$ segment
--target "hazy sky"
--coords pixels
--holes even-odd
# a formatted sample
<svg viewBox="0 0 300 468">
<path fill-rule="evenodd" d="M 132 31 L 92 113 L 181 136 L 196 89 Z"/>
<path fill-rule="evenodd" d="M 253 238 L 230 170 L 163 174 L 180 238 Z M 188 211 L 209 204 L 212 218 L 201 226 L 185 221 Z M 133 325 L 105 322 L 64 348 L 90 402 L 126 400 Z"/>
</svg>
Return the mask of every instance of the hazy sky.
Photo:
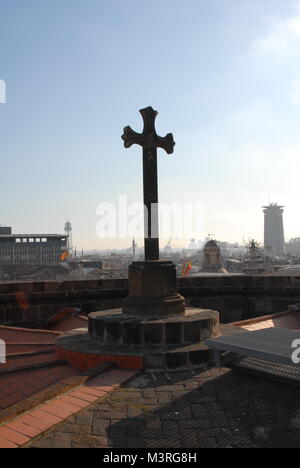
<svg viewBox="0 0 300 468">
<path fill-rule="evenodd" d="M 139 131 L 143 125 L 137 109 L 151 105 L 160 112 L 157 121 L 157 131 L 162 135 L 172 131 L 176 142 L 174 156 L 159 150 L 159 194 L 162 201 L 201 202 L 204 208 L 203 234 L 213 233 L 217 239 L 241 242 L 243 237 L 263 240 L 263 216 L 261 207 L 270 200 L 285 205 L 284 223 L 287 238 L 300 236 L 299 204 L 300 178 L 300 3 L 287 0 L 1 0 L 0 5 L 0 79 L 5 80 L 7 88 L 7 104 L 0 104 L 0 149 L 1 159 L 0 188 L 1 200 L 0 223 L 11 224 L 15 232 L 62 232 L 67 218 L 73 223 L 74 244 L 84 249 L 126 246 L 129 241 L 102 241 L 96 237 L 96 208 L 99 203 L 117 201 L 119 195 L 127 195 L 130 202 L 142 200 L 142 159 L 140 147 L 125 149 L 120 137 L 125 124 Z"/>
</svg>

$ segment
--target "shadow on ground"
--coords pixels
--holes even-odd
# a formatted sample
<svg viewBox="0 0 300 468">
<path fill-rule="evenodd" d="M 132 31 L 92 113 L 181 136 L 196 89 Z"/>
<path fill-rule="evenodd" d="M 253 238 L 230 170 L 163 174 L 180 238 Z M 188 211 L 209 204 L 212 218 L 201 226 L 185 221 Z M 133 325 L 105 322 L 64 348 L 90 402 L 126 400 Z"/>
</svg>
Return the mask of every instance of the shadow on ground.
<svg viewBox="0 0 300 468">
<path fill-rule="evenodd" d="M 299 389 L 252 376 L 244 375 L 228 369 L 211 369 L 195 373 L 185 372 L 153 374 L 145 373 L 139 375 L 126 385 L 112 392 L 105 398 L 100 400 L 59 424 L 39 438 L 32 441 L 30 447 L 51 448 L 63 447 L 68 448 L 116 447 L 121 448 L 224 448 L 263 448 L 300 447 L 300 414 Z"/>
<path fill-rule="evenodd" d="M 214 369 L 200 374 L 185 373 L 153 374 L 143 374 L 124 388 L 133 389 L 141 395 L 135 394 L 135 401 L 127 400 L 127 404 L 138 414 L 133 417 L 128 417 L 112 423 L 108 430 L 110 443 L 113 447 L 182 448 L 253 447 L 300 447 L 300 416 L 299 391 L 295 388 L 291 388 L 260 378 L 239 374 L 234 371 Z"/>
</svg>

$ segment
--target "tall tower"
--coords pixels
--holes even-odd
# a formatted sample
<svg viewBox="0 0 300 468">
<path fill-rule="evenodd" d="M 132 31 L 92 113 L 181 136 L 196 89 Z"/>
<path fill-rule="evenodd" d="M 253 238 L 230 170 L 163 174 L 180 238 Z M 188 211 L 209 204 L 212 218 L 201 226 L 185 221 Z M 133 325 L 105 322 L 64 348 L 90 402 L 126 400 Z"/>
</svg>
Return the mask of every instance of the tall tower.
<svg viewBox="0 0 300 468">
<path fill-rule="evenodd" d="M 64 230 L 67 237 L 67 248 L 70 253 L 72 252 L 72 226 L 70 222 L 68 220 L 65 224 Z"/>
<path fill-rule="evenodd" d="M 136 251 L 137 244 L 134 238 L 133 237 L 132 246 L 132 253 L 133 259 L 135 259 Z"/>
<path fill-rule="evenodd" d="M 280 206 L 275 203 L 271 203 L 267 206 L 263 206 L 264 218 L 264 248 L 267 254 L 274 256 L 282 256 L 284 253 L 284 238 L 283 215 L 283 206 Z"/>
</svg>

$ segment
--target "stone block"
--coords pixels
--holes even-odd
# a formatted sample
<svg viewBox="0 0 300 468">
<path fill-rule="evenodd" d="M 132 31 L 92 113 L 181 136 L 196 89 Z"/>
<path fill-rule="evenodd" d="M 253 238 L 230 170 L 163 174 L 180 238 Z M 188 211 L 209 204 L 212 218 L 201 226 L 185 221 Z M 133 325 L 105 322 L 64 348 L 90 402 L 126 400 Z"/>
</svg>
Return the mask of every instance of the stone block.
<svg viewBox="0 0 300 468">
<path fill-rule="evenodd" d="M 242 295 L 238 297 L 234 297 L 226 298 L 224 300 L 224 307 L 226 311 L 229 310 L 242 310 L 245 305 L 245 300 L 243 296 Z"/>
<path fill-rule="evenodd" d="M 201 338 L 201 322 L 199 321 L 195 322 L 193 321 L 191 322 L 187 322 L 183 323 L 183 340 L 185 343 L 189 343 L 200 342 Z"/>
<path fill-rule="evenodd" d="M 184 298 L 177 293 L 176 272 L 175 265 L 169 261 L 146 261 L 142 262 L 133 262 L 129 268 L 129 295 L 124 301 L 124 305 L 123 312 L 129 315 L 141 316 L 145 315 L 155 317 L 164 316 L 174 314 L 184 313 L 185 307 Z"/>
<path fill-rule="evenodd" d="M 289 298 L 285 299 L 276 299 L 272 300 L 272 312 L 274 313 L 287 311 L 288 310 L 288 306 L 291 304 L 292 300 Z"/>
<path fill-rule="evenodd" d="M 175 344 L 182 343 L 182 322 L 173 322 L 169 323 L 165 323 L 165 339 L 167 344 Z"/>
<path fill-rule="evenodd" d="M 126 344 L 131 345 L 135 345 L 140 344 L 142 339 L 141 332 L 141 326 L 140 321 L 133 319 L 123 323 L 123 343 Z"/>
<path fill-rule="evenodd" d="M 188 354 L 186 351 L 178 351 L 174 352 L 166 353 L 165 357 L 166 359 L 166 364 L 167 368 L 172 369 L 176 368 L 185 367 L 187 366 L 187 362 Z"/>
<path fill-rule="evenodd" d="M 122 324 L 116 321 L 105 321 L 106 335 L 106 339 L 107 343 L 119 343 L 121 342 L 122 330 Z"/>
<path fill-rule="evenodd" d="M 104 321 L 100 320 L 94 320 L 94 336 L 96 336 L 98 338 L 103 339 L 104 335 L 105 325 L 104 326 Z"/>
<path fill-rule="evenodd" d="M 212 336 L 213 329 L 213 325 L 211 320 L 209 319 L 205 320 L 202 320 L 201 323 L 201 341 L 204 341 Z"/>
<path fill-rule="evenodd" d="M 144 323 L 143 326 L 143 340 L 145 344 L 162 344 L 163 340 L 163 324 L 161 323 L 150 324 Z"/>
<path fill-rule="evenodd" d="M 156 297 L 171 296 L 176 294 L 176 270 L 175 266 L 172 262 L 166 261 L 149 262 L 145 261 L 146 262 L 133 262 L 129 267 L 129 294 L 133 297 Z"/>
<path fill-rule="evenodd" d="M 163 353 L 156 353 L 158 354 L 152 353 L 146 353 L 144 357 L 144 365 L 146 369 L 162 369 L 164 368 L 165 358 Z"/>
<path fill-rule="evenodd" d="M 189 356 L 190 364 L 193 366 L 200 365 L 206 363 L 208 363 L 210 360 L 210 351 L 208 350 L 194 350 L 196 351 L 191 351 L 189 352 Z"/>
</svg>

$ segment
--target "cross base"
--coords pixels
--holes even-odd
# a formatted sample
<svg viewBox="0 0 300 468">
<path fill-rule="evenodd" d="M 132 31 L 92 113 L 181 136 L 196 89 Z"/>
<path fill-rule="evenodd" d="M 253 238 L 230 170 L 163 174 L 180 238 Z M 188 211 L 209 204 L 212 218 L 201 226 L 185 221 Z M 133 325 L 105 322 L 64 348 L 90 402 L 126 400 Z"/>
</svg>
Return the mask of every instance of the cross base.
<svg viewBox="0 0 300 468">
<path fill-rule="evenodd" d="M 170 315 L 185 314 L 185 301 L 183 297 L 177 293 L 176 282 L 176 269 L 174 264 L 170 261 L 143 261 L 141 262 L 133 262 L 129 267 L 129 295 L 124 302 L 123 313 L 138 316 L 165 317 Z"/>
</svg>

